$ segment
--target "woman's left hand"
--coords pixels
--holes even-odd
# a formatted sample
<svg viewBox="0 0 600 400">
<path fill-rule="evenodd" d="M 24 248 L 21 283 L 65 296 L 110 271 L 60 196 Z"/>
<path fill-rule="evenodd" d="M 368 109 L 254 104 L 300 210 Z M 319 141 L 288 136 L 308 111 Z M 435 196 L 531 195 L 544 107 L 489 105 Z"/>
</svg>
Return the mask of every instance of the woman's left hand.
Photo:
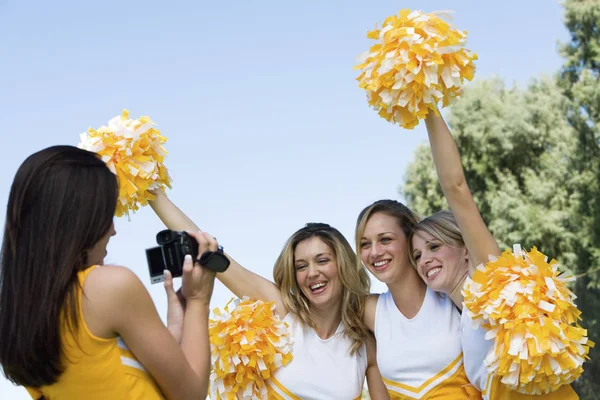
<svg viewBox="0 0 600 400">
<path fill-rule="evenodd" d="M 186 301 L 181 292 L 181 289 L 175 292 L 173 286 L 173 279 L 171 273 L 167 270 L 164 274 L 164 285 L 167 297 L 168 308 L 167 313 L 167 328 L 179 344 L 182 337 L 184 316 L 186 305 Z"/>
</svg>

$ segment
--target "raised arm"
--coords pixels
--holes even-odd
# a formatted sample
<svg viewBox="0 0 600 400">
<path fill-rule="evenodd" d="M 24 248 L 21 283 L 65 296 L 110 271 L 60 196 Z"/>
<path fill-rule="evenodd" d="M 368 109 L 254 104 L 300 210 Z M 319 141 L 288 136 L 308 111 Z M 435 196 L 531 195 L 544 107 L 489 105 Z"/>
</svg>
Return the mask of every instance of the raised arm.
<svg viewBox="0 0 600 400">
<path fill-rule="evenodd" d="M 471 258 L 471 265 L 475 266 L 488 261 L 489 255 L 500 255 L 500 250 L 495 240 L 487 228 L 475 203 L 465 178 L 458 148 L 443 118 L 430 113 L 425 120 L 430 142 L 431 149 L 440 184 L 450 208 L 456 219 Z"/>
<path fill-rule="evenodd" d="M 275 284 L 259 275 L 254 273 L 243 267 L 238 263 L 229 255 L 227 255 L 231 263 L 227 271 L 217 274 L 217 278 L 231 291 L 238 297 L 247 296 L 251 298 L 266 301 L 274 301 L 278 314 L 282 317 L 287 314 L 287 310 L 284 305 L 280 291 Z M 156 199 L 149 204 L 168 229 L 182 231 L 200 231 L 199 227 L 169 199 L 163 191 L 155 191 Z"/>
</svg>

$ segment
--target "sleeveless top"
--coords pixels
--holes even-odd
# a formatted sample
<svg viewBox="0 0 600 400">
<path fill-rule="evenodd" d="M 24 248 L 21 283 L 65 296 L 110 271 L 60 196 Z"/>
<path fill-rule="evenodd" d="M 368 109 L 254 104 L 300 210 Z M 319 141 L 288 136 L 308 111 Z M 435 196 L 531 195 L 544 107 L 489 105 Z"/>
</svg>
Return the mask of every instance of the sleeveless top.
<svg viewBox="0 0 600 400">
<path fill-rule="evenodd" d="M 293 341 L 292 359 L 287 365 L 276 370 L 272 378 L 267 381 L 269 395 L 269 399 L 284 400 L 329 400 L 333 399 L 346 400 L 360 399 L 365 379 L 367 364 L 366 347 L 364 343 L 358 351 L 350 355 L 352 341 L 344 335 L 342 322 L 333 336 L 327 339 L 321 339 L 311 327 L 307 326 L 289 312 L 284 319 L 291 330 Z"/>
<path fill-rule="evenodd" d="M 65 356 L 63 362 L 66 368 L 57 381 L 53 384 L 39 388 L 26 388 L 32 398 L 39 399 L 42 395 L 48 400 L 96 400 L 117 399 L 140 400 L 164 400 L 160 390 L 152 377 L 138 361 L 121 338 L 115 338 L 107 339 L 94 336 L 89 330 L 83 317 L 81 300 L 83 284 L 87 276 L 96 267 L 91 267 L 78 273 L 79 284 L 77 297 L 78 307 L 78 326 L 73 335 L 63 322 L 61 337 Z"/>
<path fill-rule="evenodd" d="M 410 319 L 406 318 L 397 307 L 389 291 L 380 295 L 376 306 L 375 327 L 375 335 L 377 342 L 377 360 L 379 369 L 391 399 L 481 399 L 481 394 L 469 383 L 464 369 L 460 330 L 460 314 L 448 296 L 433 291 L 427 288 L 423 303 L 417 315 Z"/>
</svg>

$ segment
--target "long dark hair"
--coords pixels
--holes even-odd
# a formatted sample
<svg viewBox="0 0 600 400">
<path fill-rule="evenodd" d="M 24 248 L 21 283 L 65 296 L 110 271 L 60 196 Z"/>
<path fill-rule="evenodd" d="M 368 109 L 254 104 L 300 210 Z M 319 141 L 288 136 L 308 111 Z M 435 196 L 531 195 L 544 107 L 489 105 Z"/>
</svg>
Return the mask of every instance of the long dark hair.
<svg viewBox="0 0 600 400">
<path fill-rule="evenodd" d="M 32 387 L 39 387 L 55 383 L 64 370 L 61 337 L 61 320 L 64 316 L 68 329 L 78 329 L 77 310 L 78 271 L 88 268 L 88 252 L 110 230 L 116 207 L 119 186 L 116 177 L 96 154 L 70 146 L 53 146 L 40 151 L 28 157 L 19 168 L 12 184 L 8 202 L 1 257 L 0 286 L 0 364 L 6 377 L 15 384 Z"/>
</svg>

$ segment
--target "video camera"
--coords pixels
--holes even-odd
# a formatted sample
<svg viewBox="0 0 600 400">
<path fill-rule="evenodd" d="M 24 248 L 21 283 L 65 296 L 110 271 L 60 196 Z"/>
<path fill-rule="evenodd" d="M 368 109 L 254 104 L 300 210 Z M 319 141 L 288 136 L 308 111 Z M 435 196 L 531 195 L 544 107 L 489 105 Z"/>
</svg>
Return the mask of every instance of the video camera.
<svg viewBox="0 0 600 400">
<path fill-rule="evenodd" d="M 221 245 L 216 252 L 207 251 L 198 259 L 198 243 L 192 236 L 183 231 L 163 230 L 156 235 L 156 241 L 159 246 L 146 249 L 146 255 L 152 284 L 158 283 L 164 281 L 164 270 L 169 270 L 174 278 L 182 276 L 182 272 L 185 255 L 190 254 L 194 262 L 198 261 L 202 267 L 206 268 L 215 272 L 225 272 L 231 263 L 223 252 Z"/>
</svg>

